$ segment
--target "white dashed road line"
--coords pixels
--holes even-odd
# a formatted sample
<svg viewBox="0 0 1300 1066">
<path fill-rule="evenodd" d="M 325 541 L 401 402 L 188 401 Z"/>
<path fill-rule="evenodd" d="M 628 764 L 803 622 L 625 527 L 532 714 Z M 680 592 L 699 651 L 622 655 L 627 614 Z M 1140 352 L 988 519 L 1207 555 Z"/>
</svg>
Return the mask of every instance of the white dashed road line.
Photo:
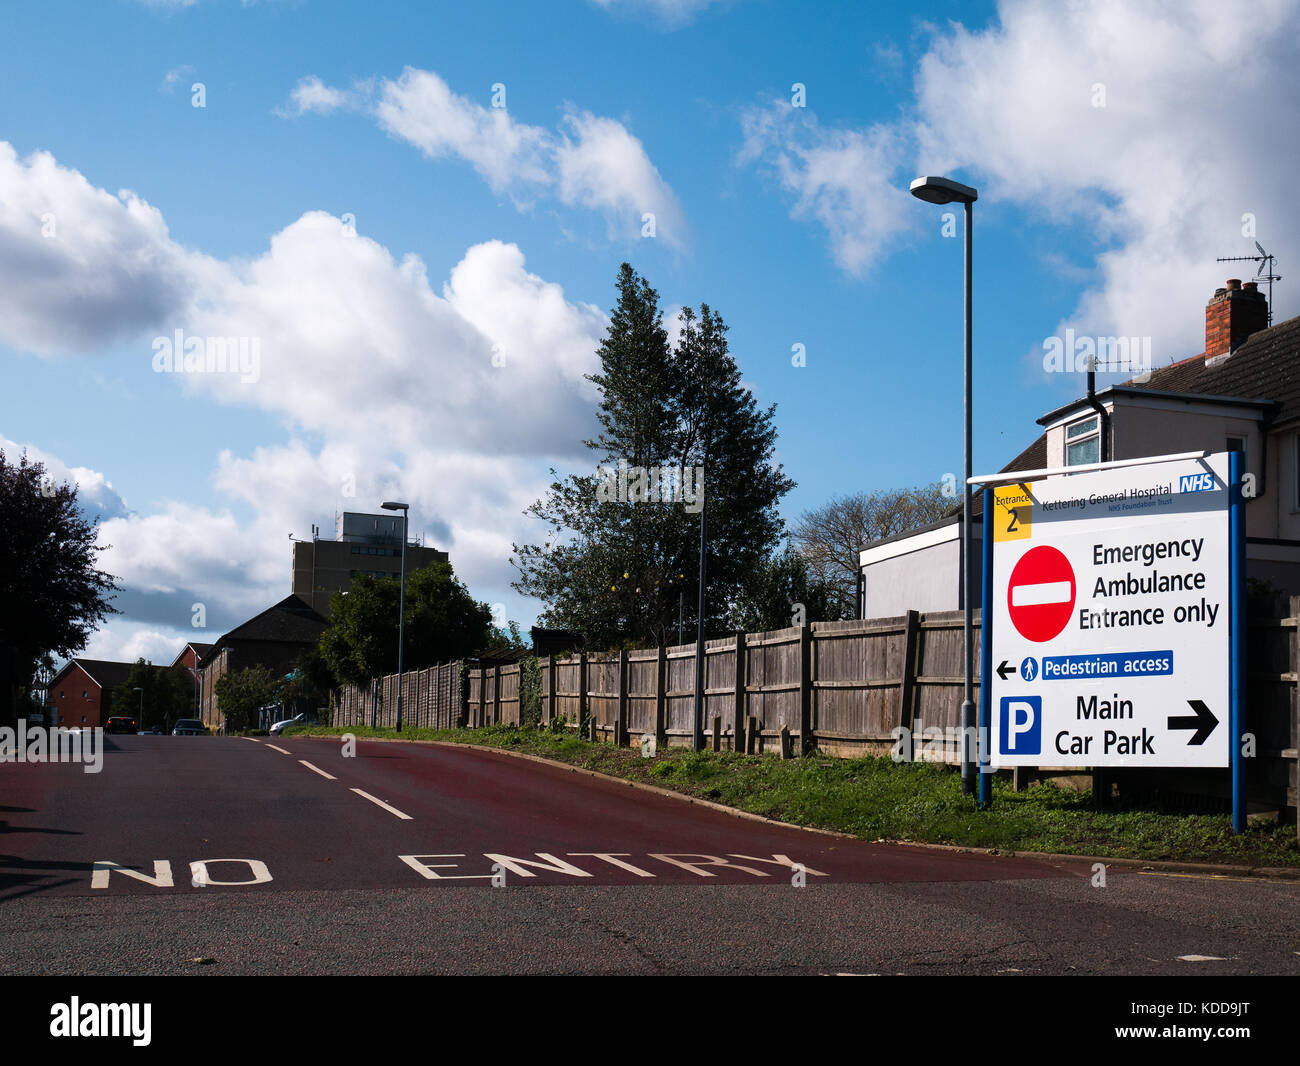
<svg viewBox="0 0 1300 1066">
<path fill-rule="evenodd" d="M 405 820 L 412 820 L 411 816 L 404 813 L 389 805 L 381 800 L 358 788 L 350 788 L 351 791 L 374 803 L 380 807 L 388 811 L 400 819 Z"/>
<path fill-rule="evenodd" d="M 272 750 L 288 755 L 292 753 L 284 749 L 274 745 L 268 743 L 266 746 Z"/>
<path fill-rule="evenodd" d="M 309 769 L 329 780 L 338 780 L 335 776 L 330 774 L 308 762 L 305 760 L 299 760 L 300 763 Z"/>
</svg>

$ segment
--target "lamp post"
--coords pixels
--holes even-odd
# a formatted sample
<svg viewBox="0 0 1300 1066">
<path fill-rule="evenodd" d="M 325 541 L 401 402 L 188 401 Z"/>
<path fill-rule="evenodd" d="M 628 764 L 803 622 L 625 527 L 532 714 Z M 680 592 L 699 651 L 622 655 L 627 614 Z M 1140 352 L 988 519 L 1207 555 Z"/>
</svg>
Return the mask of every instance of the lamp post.
<svg viewBox="0 0 1300 1066">
<path fill-rule="evenodd" d="M 409 503 L 388 501 L 383 503 L 382 508 L 390 510 L 400 510 L 402 515 L 401 570 L 400 578 L 398 672 L 396 712 L 396 730 L 400 732 L 402 728 L 402 693 L 403 671 L 404 623 L 405 563 Z"/>
<path fill-rule="evenodd" d="M 973 657 L 971 589 L 971 524 L 969 479 L 972 473 L 972 208 L 978 196 L 976 189 L 943 177 L 921 176 L 911 182 L 910 191 L 917 198 L 932 204 L 962 203 L 965 209 L 964 258 L 964 457 L 960 593 L 963 610 L 964 645 L 964 701 L 962 705 L 962 756 L 961 771 L 963 795 L 970 795 L 975 789 L 975 767 L 968 740 L 975 725 L 975 711 L 973 699 Z"/>
<path fill-rule="evenodd" d="M 139 718 L 137 726 L 137 732 L 141 732 L 143 727 L 143 698 L 144 692 L 143 687 L 134 687 L 134 691 L 140 693 L 140 707 Z"/>
</svg>

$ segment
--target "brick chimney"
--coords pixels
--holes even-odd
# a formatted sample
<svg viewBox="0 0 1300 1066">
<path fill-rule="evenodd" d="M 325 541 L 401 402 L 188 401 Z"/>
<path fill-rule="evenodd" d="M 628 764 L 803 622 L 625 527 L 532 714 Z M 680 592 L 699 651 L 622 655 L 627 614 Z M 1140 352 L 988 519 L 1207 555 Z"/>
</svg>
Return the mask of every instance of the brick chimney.
<svg viewBox="0 0 1300 1066">
<path fill-rule="evenodd" d="M 1267 327 L 1267 301 L 1263 293 L 1259 292 L 1255 282 L 1248 282 L 1244 287 L 1239 279 L 1228 279 L 1225 288 L 1219 288 L 1207 304 L 1205 315 L 1205 356 L 1207 365 L 1213 365 L 1212 360 L 1225 358 L 1242 345 L 1249 336 Z"/>
</svg>

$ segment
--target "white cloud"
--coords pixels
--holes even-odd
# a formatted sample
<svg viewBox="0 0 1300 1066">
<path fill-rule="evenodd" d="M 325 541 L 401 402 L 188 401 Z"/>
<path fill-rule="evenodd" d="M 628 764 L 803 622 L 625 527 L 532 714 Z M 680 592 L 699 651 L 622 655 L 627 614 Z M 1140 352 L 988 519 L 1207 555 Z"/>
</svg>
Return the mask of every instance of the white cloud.
<svg viewBox="0 0 1300 1066">
<path fill-rule="evenodd" d="M 914 212 L 905 186 L 901 186 L 897 175 L 906 159 L 907 141 L 900 131 L 887 124 L 877 124 L 863 131 L 824 129 L 805 108 L 795 108 L 787 101 L 775 101 L 766 107 L 748 109 L 741 115 L 744 143 L 737 160 L 742 164 L 756 160 L 773 172 L 784 189 L 795 196 L 791 217 L 816 219 L 829 234 L 834 260 L 845 272 L 862 275 L 890 251 L 896 237 L 914 223 Z"/>
<path fill-rule="evenodd" d="M 160 212 L 128 190 L 114 195 L 93 186 L 78 172 L 59 166 L 50 154 L 38 151 L 20 160 L 11 145 L 0 140 L 0 287 L 0 343 L 44 354 L 101 349 L 136 333 L 182 306 L 205 262 L 172 242 Z"/>
<path fill-rule="evenodd" d="M 261 355 L 260 378 L 250 386 L 235 375 L 181 375 L 188 387 L 287 416 L 293 424 L 340 442 L 370 442 L 382 424 L 382 439 L 391 450 L 412 452 L 431 447 L 452 447 L 482 454 L 525 456 L 571 453 L 576 429 L 591 417 L 583 374 L 592 370 L 603 317 L 593 306 L 569 304 L 560 288 L 526 272 L 519 248 L 496 241 L 471 247 L 439 295 L 430 287 L 423 262 L 411 254 L 396 262 L 384 246 L 348 230 L 336 217 L 314 211 L 273 236 L 268 253 L 228 273 L 220 289 L 208 288 L 206 305 L 178 323 L 188 335 L 258 337 Z"/>
<path fill-rule="evenodd" d="M 301 79 L 280 113 L 288 117 L 310 111 L 325 113 L 344 107 L 367 112 L 388 134 L 410 143 L 431 159 L 457 158 L 468 162 L 496 194 L 507 195 L 522 210 L 542 196 L 554 197 L 565 205 L 599 212 L 606 220 L 613 238 L 639 239 L 646 212 L 656 215 L 656 236 L 679 248 L 685 243 L 685 218 L 677 198 L 650 159 L 642 143 L 620 121 L 570 109 L 556 131 L 516 120 L 505 107 L 488 107 L 455 92 L 435 72 L 408 67 L 397 78 L 360 83 L 351 90 L 331 89 L 314 76 Z"/>
<path fill-rule="evenodd" d="M 289 105 L 277 108 L 275 112 L 283 117 L 295 117 L 306 113 L 329 114 L 338 110 L 360 110 L 366 105 L 366 94 L 364 85 L 350 90 L 342 90 L 326 86 L 317 76 L 309 76 L 301 79 L 291 92 Z"/>
<path fill-rule="evenodd" d="M 193 67 L 187 64 L 168 69 L 158 89 L 169 94 L 174 93 L 176 87 L 186 76 L 194 71 Z"/>
<path fill-rule="evenodd" d="M 1057 9 L 1015 1 L 1000 4 L 998 24 L 975 34 L 956 26 L 936 39 L 920 67 L 917 82 L 921 170 L 966 167 L 982 175 L 982 197 L 1019 202 L 1045 217 L 1083 226 L 1107 247 L 1098 257 L 1098 281 L 1083 297 L 1070 321 L 1102 335 L 1150 335 L 1157 339 L 1156 364 L 1200 352 L 1203 340 L 1198 311 L 1233 267 L 1215 262 L 1216 256 L 1253 252 L 1253 241 L 1242 234 L 1242 215 L 1254 213 L 1261 241 L 1286 250 L 1300 242 L 1290 175 L 1300 169 L 1300 141 L 1287 135 L 1288 102 L 1300 97 L 1300 7 L 1275 0 L 1252 6 L 1249 21 L 1210 1 L 1132 5 L 1096 0 Z"/>
<path fill-rule="evenodd" d="M 20 443 L 0 436 L 0 448 L 10 463 L 16 463 L 24 452 L 30 461 L 42 463 L 46 474 L 56 484 L 72 484 L 76 486 L 78 503 L 89 519 L 118 517 L 130 513 L 126 503 L 114 489 L 103 473 L 86 467 L 67 465 L 60 459 L 30 443 Z"/>
<path fill-rule="evenodd" d="M 461 157 L 470 163 L 496 193 L 533 184 L 546 185 L 551 181 L 544 156 L 549 138 L 545 130 L 514 120 L 505 108 L 489 108 L 453 92 L 436 73 L 407 67 L 396 80 L 384 80 L 379 88 L 373 116 L 383 130 L 414 145 L 429 158 Z"/>
<path fill-rule="evenodd" d="M 611 219 L 630 220 L 638 227 L 646 213 L 654 215 L 656 236 L 661 228 L 665 237 L 675 245 L 682 245 L 685 225 L 683 213 L 675 196 L 649 158 L 641 142 L 617 121 L 581 112 L 568 114 L 565 120 L 566 132 L 554 153 L 558 169 L 560 198 L 567 204 L 594 207 Z"/>
<path fill-rule="evenodd" d="M 108 627 L 98 630 L 90 639 L 86 648 L 75 657 L 121 662 L 134 662 L 141 658 L 160 666 L 170 665 L 188 641 L 211 643 L 211 638 L 199 630 L 197 636 L 192 632 L 138 623 L 116 621 Z"/>
<path fill-rule="evenodd" d="M 625 11 L 648 14 L 654 17 L 666 28 L 675 28 L 688 24 L 694 20 L 696 16 L 709 7 L 727 2 L 724 0 L 592 0 L 596 5 L 608 11 Z"/>
<path fill-rule="evenodd" d="M 290 535 L 307 536 L 312 522 L 329 527 L 334 511 L 374 509 L 378 501 L 399 493 L 412 501 L 412 533 L 426 531 L 432 545 L 449 551 L 458 574 L 481 599 L 518 604 L 510 589 L 509 545 L 531 534 L 523 509 L 545 491 L 547 463 L 574 459 L 596 427 L 590 374 L 606 321 L 598 307 L 568 299 L 560 286 L 529 272 L 519 247 L 495 240 L 472 246 L 436 289 L 417 255 L 395 256 L 324 212 L 309 212 L 272 236 L 263 255 L 220 262 L 174 244 L 159 213 L 138 200 L 113 198 L 44 155 L 25 168 L 10 158 L 10 184 L 31 202 L 75 203 L 79 257 L 67 252 L 62 275 L 73 285 L 89 259 L 98 266 L 113 235 L 129 234 L 139 261 L 172 263 L 171 275 L 142 273 L 67 334 L 67 296 L 55 282 L 27 287 L 21 329 L 6 321 L 7 340 L 19 348 L 98 347 L 102 335 L 133 337 L 139 344 L 136 372 L 150 373 L 150 336 L 241 337 L 256 342 L 261 360 L 255 383 L 222 373 L 175 373 L 178 388 L 230 404 L 258 407 L 302 433 L 286 444 L 222 453 L 210 480 L 219 503 L 207 507 L 169 499 L 130 511 L 101 472 L 69 466 L 33 448 L 57 477 L 73 476 L 102 516 L 100 565 L 124 586 L 110 629 L 138 642 L 187 631 L 195 603 L 205 605 L 208 641 L 289 592 Z"/>
<path fill-rule="evenodd" d="M 1202 350 L 1200 309 L 1224 278 L 1242 272 L 1215 262 L 1216 256 L 1253 253 L 1253 238 L 1243 232 L 1244 216 L 1253 215 L 1261 243 L 1282 255 L 1300 243 L 1290 176 L 1300 168 L 1300 141 L 1290 135 L 1288 102 L 1300 97 L 1300 5 L 1279 0 L 1253 5 L 1249 21 L 1212 0 L 1137 5 L 1098 0 L 1055 6 L 1003 0 L 990 27 L 973 31 L 955 23 L 936 30 L 918 67 L 910 117 L 864 129 L 826 130 L 783 103 L 744 112 L 741 163 L 761 162 L 795 198 L 793 214 L 815 220 L 827 231 L 836 263 L 856 275 L 876 264 L 918 218 L 905 184 L 917 173 L 949 174 L 980 188 L 981 204 L 1010 204 L 1045 222 L 1071 227 L 1099 246 L 1092 282 L 1067 322 L 1090 334 L 1152 336 L 1156 365 Z M 1290 303 L 1277 318 L 1297 307 L 1284 288 L 1276 294 Z"/>
</svg>

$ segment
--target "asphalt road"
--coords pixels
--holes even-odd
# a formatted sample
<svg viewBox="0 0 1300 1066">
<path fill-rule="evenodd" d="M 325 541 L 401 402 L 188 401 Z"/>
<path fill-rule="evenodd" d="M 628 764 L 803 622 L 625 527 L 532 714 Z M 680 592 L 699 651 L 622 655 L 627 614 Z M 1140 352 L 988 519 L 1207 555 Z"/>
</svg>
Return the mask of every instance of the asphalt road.
<svg viewBox="0 0 1300 1066">
<path fill-rule="evenodd" d="M 758 822 L 548 765 L 483 751 L 362 741 L 349 759 L 338 741 L 111 736 L 100 774 L 74 764 L 0 764 L 0 974 L 609 973 L 895 973 L 1300 974 L 1300 883 L 1161 876 L 1110 868 L 1100 888 L 1090 866 L 859 842 Z"/>
</svg>

